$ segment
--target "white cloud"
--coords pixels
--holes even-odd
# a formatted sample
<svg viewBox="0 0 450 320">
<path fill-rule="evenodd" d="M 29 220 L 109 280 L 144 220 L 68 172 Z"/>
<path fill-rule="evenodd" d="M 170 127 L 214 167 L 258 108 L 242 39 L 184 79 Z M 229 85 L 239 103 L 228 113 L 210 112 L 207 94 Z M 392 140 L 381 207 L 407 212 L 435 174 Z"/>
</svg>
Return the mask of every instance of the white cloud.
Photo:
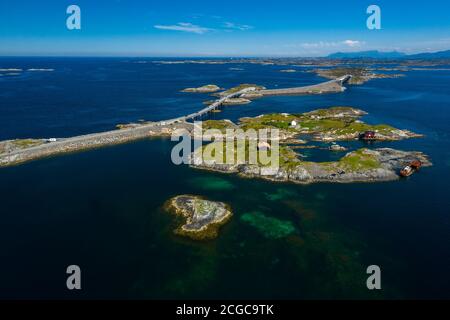
<svg viewBox="0 0 450 320">
<path fill-rule="evenodd" d="M 360 41 L 356 40 L 346 40 L 342 42 L 344 43 L 342 44 L 344 44 L 350 47 L 360 47 L 362 43 Z"/>
<path fill-rule="evenodd" d="M 355 40 L 346 40 L 342 41 L 337 41 L 339 42 L 334 41 L 330 42 L 331 41 L 324 41 L 305 43 L 301 43 L 297 45 L 287 45 L 290 47 L 298 47 L 307 49 L 336 48 L 347 46 L 353 48 L 362 46 L 362 45 L 366 43 L 361 41 Z"/>
<path fill-rule="evenodd" d="M 164 30 L 178 31 L 199 34 L 203 34 L 207 32 L 211 31 L 214 29 L 207 28 L 192 24 L 192 23 L 181 22 L 174 25 L 155 25 L 154 28 Z"/>
<path fill-rule="evenodd" d="M 228 29 L 232 29 L 244 31 L 248 30 L 253 29 L 253 26 L 242 24 L 238 24 L 230 22 L 225 22 L 224 25 L 225 28 Z"/>
</svg>

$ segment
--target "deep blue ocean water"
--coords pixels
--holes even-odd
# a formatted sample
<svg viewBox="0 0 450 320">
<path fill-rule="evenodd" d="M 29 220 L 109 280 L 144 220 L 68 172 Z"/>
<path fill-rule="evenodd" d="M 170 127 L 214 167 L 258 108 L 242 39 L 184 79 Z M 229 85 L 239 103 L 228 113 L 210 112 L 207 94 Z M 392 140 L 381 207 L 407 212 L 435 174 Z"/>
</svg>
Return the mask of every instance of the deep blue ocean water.
<svg viewBox="0 0 450 320">
<path fill-rule="evenodd" d="M 230 106 L 212 117 L 232 119 L 272 112 L 302 112 L 329 106 L 346 105 L 360 108 L 370 113 L 363 120 L 373 123 L 385 123 L 424 134 L 425 138 L 378 144 L 374 146 L 421 151 L 429 155 L 434 165 L 405 180 L 375 184 L 316 184 L 307 186 L 272 183 L 201 171 L 173 165 L 170 160 L 171 142 L 166 139 L 150 139 L 123 145 L 45 159 L 14 167 L 0 169 L 0 278 L 0 297 L 7 298 L 301 298 L 450 298 L 450 196 L 450 71 L 430 71 L 409 71 L 404 78 L 373 80 L 361 86 L 349 86 L 345 93 L 317 96 L 264 98 L 243 106 Z M 287 67 L 249 64 L 160 64 L 148 59 L 106 58 L 0 58 L 0 69 L 21 68 L 22 72 L 0 71 L 0 139 L 52 137 L 64 137 L 113 129 L 116 124 L 140 120 L 160 120 L 190 113 L 201 108 L 208 95 L 181 93 L 181 89 L 212 83 L 225 88 L 244 83 L 255 83 L 271 88 L 314 84 L 324 80 L 310 72 L 280 73 Z M 173 235 L 174 219 L 161 209 L 166 199 L 184 193 L 197 194 L 229 203 L 235 213 L 232 221 L 222 229 L 218 239 L 203 244 Z M 239 218 L 253 211 L 293 223 L 297 233 L 289 238 L 272 239 Z M 65 267 L 75 263 L 82 268 L 82 290 L 78 292 L 67 291 Z M 375 292 L 365 289 L 366 267 L 373 264 L 380 265 L 382 272 L 382 290 Z M 323 160 L 334 157 L 327 153 L 301 150 L 310 160 Z M 347 144 L 350 148 L 362 147 L 358 141 Z M 54 71 L 26 71 L 31 68 L 50 69 Z"/>
</svg>

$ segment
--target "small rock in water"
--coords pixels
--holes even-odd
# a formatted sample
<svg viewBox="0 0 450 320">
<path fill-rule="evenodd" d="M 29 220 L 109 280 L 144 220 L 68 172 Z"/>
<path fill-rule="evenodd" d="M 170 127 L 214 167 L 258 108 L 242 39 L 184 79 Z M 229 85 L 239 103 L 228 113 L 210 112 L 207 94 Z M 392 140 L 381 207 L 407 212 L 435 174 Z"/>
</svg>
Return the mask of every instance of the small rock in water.
<svg viewBox="0 0 450 320">
<path fill-rule="evenodd" d="M 199 240 L 212 239 L 217 237 L 219 227 L 227 222 L 231 218 L 232 213 L 228 206 L 225 203 L 206 200 L 198 196 L 186 195 L 181 195 L 173 198 L 168 201 L 165 206 L 167 210 L 185 218 L 185 223 L 176 229 L 175 233 L 189 237 L 195 240 Z"/>
<path fill-rule="evenodd" d="M 334 151 L 345 151 L 348 149 L 335 143 L 332 143 L 329 148 L 329 150 Z"/>
</svg>

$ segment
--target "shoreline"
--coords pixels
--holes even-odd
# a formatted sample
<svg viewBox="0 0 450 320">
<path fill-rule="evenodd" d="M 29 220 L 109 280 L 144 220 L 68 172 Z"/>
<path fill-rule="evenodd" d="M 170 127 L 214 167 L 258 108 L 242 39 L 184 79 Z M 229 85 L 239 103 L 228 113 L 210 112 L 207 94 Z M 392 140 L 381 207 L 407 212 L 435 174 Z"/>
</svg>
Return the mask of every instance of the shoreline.
<svg viewBox="0 0 450 320">
<path fill-rule="evenodd" d="M 385 148 L 369 149 L 363 148 L 348 153 L 338 161 L 332 162 L 306 162 L 300 161 L 296 166 L 290 167 L 266 168 L 257 165 L 243 164 L 228 165 L 226 164 L 190 164 L 191 168 L 225 174 L 233 174 L 245 179 L 259 179 L 269 181 L 276 183 L 289 183 L 305 185 L 320 183 L 337 183 L 341 184 L 358 183 L 375 183 L 397 181 L 401 178 L 398 172 L 408 163 L 414 160 L 420 160 L 425 168 L 433 165 L 424 153 L 416 151 L 402 151 L 390 148 Z M 369 159 L 374 162 L 373 166 L 355 168 L 345 163 L 345 159 L 352 158 L 356 156 L 361 157 L 361 161 L 366 161 L 365 157 L 370 157 Z"/>
<path fill-rule="evenodd" d="M 168 136 L 174 131 L 180 129 L 193 129 L 193 124 L 186 121 L 187 120 L 196 118 L 213 111 L 224 105 L 227 99 L 253 94 L 262 96 L 271 95 L 310 94 L 313 89 L 322 89 L 314 94 L 320 94 L 333 93 L 330 91 L 323 92 L 324 88 L 336 92 L 341 92 L 344 90 L 342 84 L 349 79 L 340 78 L 313 85 L 302 87 L 282 89 L 260 90 L 250 87 L 230 94 L 215 101 L 210 105 L 193 114 L 146 124 L 138 125 L 134 127 L 89 134 L 59 139 L 53 142 L 44 143 L 45 139 L 30 139 L 34 141 L 41 141 L 41 144 L 28 147 L 18 148 L 12 151 L 0 153 L 0 168 L 10 166 L 19 165 L 26 162 L 63 154 L 99 148 L 104 146 L 108 146 L 127 143 L 129 142 L 156 136 Z M 15 140 L 5 140 L 0 142 L 4 144 Z"/>
</svg>

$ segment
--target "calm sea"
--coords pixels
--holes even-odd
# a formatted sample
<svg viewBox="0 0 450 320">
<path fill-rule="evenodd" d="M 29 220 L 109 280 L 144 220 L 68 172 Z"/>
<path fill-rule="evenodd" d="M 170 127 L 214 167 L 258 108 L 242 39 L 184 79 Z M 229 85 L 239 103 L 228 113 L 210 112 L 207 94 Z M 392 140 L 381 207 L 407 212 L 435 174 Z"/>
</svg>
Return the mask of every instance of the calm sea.
<svg viewBox="0 0 450 320">
<path fill-rule="evenodd" d="M 170 159 L 172 141 L 165 139 L 150 139 L 124 145 L 50 158 L 0 170 L 0 298 L 370 298 L 450 298 L 450 182 L 450 71 L 409 71 L 404 78 L 373 80 L 361 86 L 350 86 L 344 93 L 320 96 L 263 98 L 243 106 L 230 106 L 213 117 L 233 119 L 271 112 L 302 112 L 335 105 L 354 106 L 370 113 L 364 120 L 373 123 L 385 123 L 424 134 L 425 138 L 379 144 L 373 146 L 422 151 L 429 155 L 434 165 L 407 179 L 390 183 L 368 184 L 328 184 L 300 185 L 272 183 L 201 171 L 173 165 Z M 312 73 L 280 73 L 287 67 L 246 64 L 160 64 L 148 59 L 126 59 L 0 58 L 0 73 L 0 139 L 52 137 L 64 137 L 113 129 L 116 124 L 140 120 L 159 120 L 190 113 L 200 108 L 209 95 L 181 93 L 180 89 L 208 84 L 216 84 L 224 88 L 244 83 L 255 83 L 271 88 L 305 85 L 324 81 Z M 200 195 L 230 204 L 234 213 L 231 222 L 224 227 L 217 240 L 199 243 L 175 236 L 172 232 L 177 222 L 161 209 L 167 198 L 186 193 Z M 66 266 L 78 264 L 82 271 L 82 290 L 74 292 L 66 289 Z M 370 265 L 379 265 L 382 273 L 382 291 L 369 291 L 366 287 L 366 268 Z M 309 160 L 331 160 L 341 156 L 318 151 L 301 151 Z M 362 147 L 360 141 L 344 144 L 352 149 Z M 283 234 L 282 226 L 295 227 L 289 235 Z M 50 69 L 46 71 L 28 71 L 28 69 Z M 257 219 L 252 223 L 242 216 Z"/>
</svg>

